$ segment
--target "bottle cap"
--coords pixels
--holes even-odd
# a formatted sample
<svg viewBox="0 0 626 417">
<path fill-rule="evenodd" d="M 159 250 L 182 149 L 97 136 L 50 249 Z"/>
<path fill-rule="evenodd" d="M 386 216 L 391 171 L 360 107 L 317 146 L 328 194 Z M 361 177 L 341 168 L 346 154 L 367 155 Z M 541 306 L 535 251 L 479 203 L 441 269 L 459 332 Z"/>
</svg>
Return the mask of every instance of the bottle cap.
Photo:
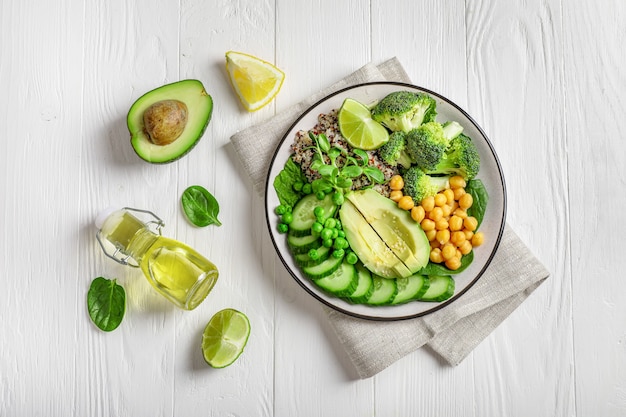
<svg viewBox="0 0 626 417">
<path fill-rule="evenodd" d="M 109 206 L 98 214 L 94 222 L 97 229 L 101 229 L 104 223 L 109 216 L 113 213 L 121 209 L 120 207 L 114 206 Z"/>
</svg>

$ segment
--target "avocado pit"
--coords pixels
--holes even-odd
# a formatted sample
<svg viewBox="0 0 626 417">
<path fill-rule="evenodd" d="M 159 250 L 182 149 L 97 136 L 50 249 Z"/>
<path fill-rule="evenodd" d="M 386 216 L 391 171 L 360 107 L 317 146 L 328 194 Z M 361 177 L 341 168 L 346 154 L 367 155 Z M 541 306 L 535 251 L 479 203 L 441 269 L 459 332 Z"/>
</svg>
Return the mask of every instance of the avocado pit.
<svg viewBox="0 0 626 417">
<path fill-rule="evenodd" d="M 188 119 L 188 109 L 186 104 L 178 100 L 163 100 L 153 104 L 146 109 L 143 115 L 144 129 L 149 139 L 153 144 L 161 146 L 170 144 L 180 137 L 186 127 Z"/>
</svg>

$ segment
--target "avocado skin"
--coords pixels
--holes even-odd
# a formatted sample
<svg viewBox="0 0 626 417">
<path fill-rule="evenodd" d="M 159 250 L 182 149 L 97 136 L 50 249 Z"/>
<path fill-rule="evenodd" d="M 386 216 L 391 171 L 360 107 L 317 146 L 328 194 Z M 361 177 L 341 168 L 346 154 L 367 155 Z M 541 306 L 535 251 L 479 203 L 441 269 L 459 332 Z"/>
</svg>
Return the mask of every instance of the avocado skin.
<svg viewBox="0 0 626 417">
<path fill-rule="evenodd" d="M 134 151 L 138 157 L 147 162 L 154 164 L 167 164 L 178 160 L 187 154 L 195 147 L 206 131 L 212 116 L 213 104 L 212 98 L 206 91 L 201 81 L 193 79 L 188 79 L 161 86 L 148 92 L 137 99 L 130 109 L 127 116 L 127 125 L 131 136 L 130 141 Z M 144 129 L 143 114 L 148 107 L 159 101 L 172 99 L 184 102 L 189 111 L 189 119 L 180 137 L 171 144 L 161 146 L 153 144 L 149 139 Z"/>
</svg>

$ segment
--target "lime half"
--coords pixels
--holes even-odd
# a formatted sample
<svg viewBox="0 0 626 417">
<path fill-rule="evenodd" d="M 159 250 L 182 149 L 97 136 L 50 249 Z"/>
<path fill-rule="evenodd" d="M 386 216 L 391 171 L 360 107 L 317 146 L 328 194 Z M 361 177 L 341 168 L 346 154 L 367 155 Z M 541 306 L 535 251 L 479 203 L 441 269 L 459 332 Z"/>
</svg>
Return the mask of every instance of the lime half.
<svg viewBox="0 0 626 417">
<path fill-rule="evenodd" d="M 216 313 L 210 320 L 204 330 L 202 340 L 202 350 L 205 361 L 211 366 L 215 368 L 223 368 L 230 365 L 241 355 L 248 340 L 250 332 L 250 324 L 246 315 L 234 309 L 225 309 Z"/>
<path fill-rule="evenodd" d="M 385 127 L 371 118 L 371 114 L 370 109 L 361 103 L 348 97 L 344 101 L 338 113 L 338 123 L 341 134 L 352 147 L 367 150 L 372 150 L 378 148 L 388 141 L 389 137 L 389 133 Z"/>
</svg>

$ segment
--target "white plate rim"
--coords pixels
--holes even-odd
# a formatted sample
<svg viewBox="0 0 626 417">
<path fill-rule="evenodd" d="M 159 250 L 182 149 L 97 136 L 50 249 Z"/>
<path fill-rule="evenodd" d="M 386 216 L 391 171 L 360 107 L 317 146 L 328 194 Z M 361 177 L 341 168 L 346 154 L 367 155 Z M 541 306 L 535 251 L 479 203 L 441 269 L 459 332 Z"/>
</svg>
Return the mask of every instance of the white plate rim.
<svg viewBox="0 0 626 417">
<path fill-rule="evenodd" d="M 265 210 L 267 227 L 275 250 L 281 262 L 295 281 L 308 293 L 324 305 L 344 314 L 357 318 L 375 321 L 394 321 L 405 320 L 425 316 L 441 309 L 457 300 L 471 288 L 475 285 L 490 265 L 500 245 L 506 224 L 507 204 L 506 185 L 501 164 L 493 146 L 487 135 L 477 122 L 461 107 L 443 95 L 423 87 L 408 83 L 389 81 L 378 81 L 357 84 L 340 89 L 325 96 L 304 110 L 286 130 L 273 153 L 267 172 L 265 188 Z M 284 234 L 278 233 L 271 219 L 277 217 L 270 205 L 270 192 L 274 192 L 273 181 L 275 174 L 273 169 L 280 151 L 287 140 L 293 140 L 294 130 L 307 115 L 332 98 L 350 91 L 379 85 L 417 90 L 430 95 L 440 101 L 446 102 L 467 119 L 480 134 L 492 156 L 495 164 L 502 193 L 501 212 L 499 216 L 501 221 L 493 247 L 484 264 L 466 286 L 456 291 L 450 299 L 439 303 L 427 303 L 433 306 L 425 310 L 407 314 L 389 315 L 381 315 L 376 313 L 381 307 L 370 307 L 373 314 L 363 314 L 350 307 L 358 306 L 316 290 L 310 285 L 305 284 L 307 279 L 296 267 L 292 268 L 283 255 L 277 242 L 277 238 L 285 238 Z M 284 161 L 281 161 L 280 170 L 284 165 Z M 388 306 L 388 308 L 396 308 L 400 306 Z"/>
</svg>

